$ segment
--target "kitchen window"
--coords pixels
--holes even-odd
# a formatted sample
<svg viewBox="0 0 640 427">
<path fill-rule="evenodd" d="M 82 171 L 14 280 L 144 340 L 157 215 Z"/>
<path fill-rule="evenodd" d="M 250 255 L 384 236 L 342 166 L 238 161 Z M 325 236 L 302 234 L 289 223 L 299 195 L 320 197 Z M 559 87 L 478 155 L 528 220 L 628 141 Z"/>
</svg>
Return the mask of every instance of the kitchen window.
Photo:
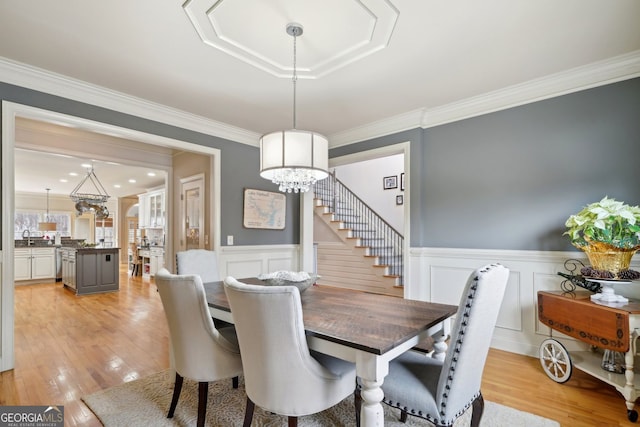
<svg viewBox="0 0 640 427">
<path fill-rule="evenodd" d="M 32 237 L 43 237 L 47 235 L 52 239 L 55 237 L 55 233 L 60 232 L 60 237 L 71 237 L 71 215 L 68 213 L 60 213 L 50 212 L 48 217 L 50 222 L 56 222 L 56 232 L 44 232 L 38 230 L 38 223 L 46 220 L 46 212 L 28 211 L 15 211 L 14 232 L 14 239 L 18 240 L 22 239 L 24 230 L 29 230 Z"/>
</svg>

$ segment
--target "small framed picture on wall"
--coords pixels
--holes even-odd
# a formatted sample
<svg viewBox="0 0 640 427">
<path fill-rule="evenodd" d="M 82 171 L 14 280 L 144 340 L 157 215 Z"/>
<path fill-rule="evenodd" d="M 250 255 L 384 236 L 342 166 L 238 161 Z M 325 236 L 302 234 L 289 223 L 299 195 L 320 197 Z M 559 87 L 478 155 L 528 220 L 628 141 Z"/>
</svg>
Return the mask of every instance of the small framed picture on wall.
<svg viewBox="0 0 640 427">
<path fill-rule="evenodd" d="M 398 186 L 397 179 L 397 175 L 393 175 L 395 176 L 388 176 L 383 178 L 383 189 L 385 190 L 392 189 L 396 189 Z"/>
<path fill-rule="evenodd" d="M 403 205 L 403 195 L 397 195 L 396 198 L 396 205 Z"/>
<path fill-rule="evenodd" d="M 403 191 L 405 190 L 405 173 L 401 173 L 400 176 L 400 190 Z"/>
</svg>

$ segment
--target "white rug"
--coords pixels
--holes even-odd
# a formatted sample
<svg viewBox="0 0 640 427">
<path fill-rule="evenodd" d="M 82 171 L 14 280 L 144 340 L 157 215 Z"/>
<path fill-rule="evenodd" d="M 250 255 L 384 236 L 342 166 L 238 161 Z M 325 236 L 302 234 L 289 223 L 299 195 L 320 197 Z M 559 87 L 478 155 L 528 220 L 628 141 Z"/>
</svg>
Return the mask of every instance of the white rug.
<svg viewBox="0 0 640 427">
<path fill-rule="evenodd" d="M 197 383 L 185 379 L 181 396 L 173 419 L 166 418 L 173 390 L 173 379 L 167 370 L 145 378 L 127 383 L 81 398 L 106 427 L 130 427 L 195 426 L 197 417 Z M 239 389 L 232 389 L 230 380 L 210 383 L 206 426 L 215 427 L 242 426 L 246 399 L 243 382 L 241 377 Z M 485 401 L 485 408 L 481 423 L 482 427 L 557 427 L 561 424 L 554 421 L 491 402 Z M 355 426 L 353 398 L 349 398 L 333 408 L 318 414 L 300 417 L 297 422 L 300 427 Z M 266 412 L 256 406 L 252 427 L 279 427 L 287 425 L 286 418 Z M 410 416 L 406 425 L 398 421 L 399 412 L 383 404 L 385 411 L 385 426 L 432 426 L 424 420 Z M 470 414 L 467 413 L 456 422 L 455 426 L 464 426 L 469 424 Z"/>
</svg>

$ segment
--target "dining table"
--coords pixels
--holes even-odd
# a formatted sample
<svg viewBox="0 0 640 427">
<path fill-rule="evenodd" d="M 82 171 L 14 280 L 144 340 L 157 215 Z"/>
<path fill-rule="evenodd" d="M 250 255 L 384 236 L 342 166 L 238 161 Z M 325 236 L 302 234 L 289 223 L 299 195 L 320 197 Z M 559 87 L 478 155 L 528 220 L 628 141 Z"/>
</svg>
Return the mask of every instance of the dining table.
<svg viewBox="0 0 640 427">
<path fill-rule="evenodd" d="M 434 337 L 433 353 L 425 356 L 443 359 L 447 348 L 445 341 L 450 333 L 450 318 L 457 312 L 457 306 L 453 305 L 428 302 L 335 287 L 315 284 L 300 294 L 306 335 L 310 349 L 349 361 L 356 365 L 356 375 L 360 378 L 362 403 L 361 410 L 361 427 L 384 426 L 383 395 L 382 384 L 389 370 L 389 361 L 413 348 L 427 337 Z M 221 281 L 204 283 L 206 297 L 212 317 L 233 324 L 233 316 Z M 243 283 L 265 285 L 259 278 L 237 279 Z"/>
</svg>

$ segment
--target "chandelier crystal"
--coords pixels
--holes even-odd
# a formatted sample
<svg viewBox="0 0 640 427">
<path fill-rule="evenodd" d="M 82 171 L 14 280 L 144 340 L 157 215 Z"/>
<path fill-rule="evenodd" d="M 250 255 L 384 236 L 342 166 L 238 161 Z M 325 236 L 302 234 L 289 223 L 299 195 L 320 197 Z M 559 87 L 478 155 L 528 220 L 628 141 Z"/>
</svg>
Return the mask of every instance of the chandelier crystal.
<svg viewBox="0 0 640 427">
<path fill-rule="evenodd" d="M 273 132 L 262 136 L 260 140 L 260 176 L 278 185 L 281 192 L 295 193 L 308 191 L 315 182 L 328 177 L 328 141 L 326 137 L 315 132 L 296 129 L 296 84 L 297 80 L 296 63 L 296 40 L 303 32 L 302 25 L 292 23 L 287 25 L 287 33 L 294 37 L 293 74 L 293 129 Z"/>
</svg>

